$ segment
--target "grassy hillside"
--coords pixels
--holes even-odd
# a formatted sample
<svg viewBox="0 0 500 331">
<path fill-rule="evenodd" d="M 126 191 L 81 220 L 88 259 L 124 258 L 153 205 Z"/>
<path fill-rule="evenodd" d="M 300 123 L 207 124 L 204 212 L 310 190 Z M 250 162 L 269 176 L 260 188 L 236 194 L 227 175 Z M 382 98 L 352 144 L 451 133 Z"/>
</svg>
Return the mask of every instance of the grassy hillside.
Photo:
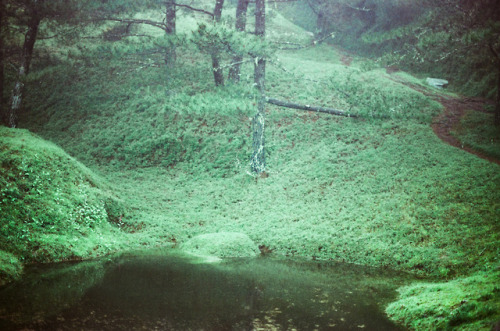
<svg viewBox="0 0 500 331">
<path fill-rule="evenodd" d="M 24 130 L 17 130 L 0 127 L 0 217 L 2 221 L 0 231 L 0 284 L 18 277 L 22 271 L 22 264 L 28 262 L 45 262 L 81 259 L 102 255 L 119 248 L 119 244 L 123 239 L 119 229 L 120 219 L 125 212 L 123 203 L 103 180 L 58 147 Z"/>
<path fill-rule="evenodd" d="M 75 237 L 82 243 L 77 248 L 41 251 L 40 260 L 93 255 L 119 247 L 125 243 L 121 233 L 109 223 L 117 220 L 117 216 L 137 233 L 127 236 L 130 245 L 157 246 L 182 244 L 195 235 L 219 232 L 238 232 L 246 234 L 256 243 L 270 247 L 277 254 L 334 260 L 390 268 L 457 281 L 484 274 L 489 275 L 487 288 L 495 291 L 498 278 L 500 237 L 500 167 L 447 145 L 436 137 L 430 126 L 433 117 L 441 111 L 441 106 L 401 81 L 424 87 L 423 81 L 403 73 L 388 74 L 363 58 L 357 58 L 347 67 L 335 49 L 327 45 L 295 51 L 278 51 L 267 72 L 267 95 L 306 104 L 324 105 L 360 114 L 361 118 L 343 118 L 268 106 L 266 127 L 268 178 L 257 178 L 248 173 L 251 151 L 251 118 L 256 112 L 252 62 L 244 64 L 241 85 L 214 88 L 208 57 L 187 46 L 178 49 L 179 61 L 172 70 L 162 66 L 162 54 L 148 53 L 138 39 L 111 43 L 100 42 L 89 58 L 52 57 L 49 64 L 38 62 L 27 84 L 27 96 L 21 126 L 55 142 L 88 167 L 101 172 L 110 186 L 102 185 L 82 166 L 60 164 L 52 160 L 67 160 L 56 147 L 58 158 L 33 147 L 26 167 L 19 153 L 7 153 L 18 162 L 4 171 L 20 172 L 25 177 L 6 181 L 17 187 L 29 179 L 27 199 L 38 206 L 28 209 L 11 198 L 6 208 L 20 214 L 13 219 L 34 238 L 54 245 Z M 308 40 L 307 33 L 297 27 L 281 30 L 273 27 L 291 25 L 276 13 L 269 28 L 274 36 L 292 32 L 299 42 Z M 495 311 L 484 307 L 498 304 L 498 295 L 485 297 L 477 305 L 485 325 L 500 317 Z M 38 140 L 26 131 L 2 129 L 8 151 L 21 149 L 16 135 Z M 407 325 L 424 318 L 415 305 L 405 303 L 404 319 L 393 312 L 394 318 Z M 23 241 L 10 245 L 5 259 L 26 257 L 32 246 Z M 57 189 L 64 193 L 61 216 L 56 222 L 30 210 L 58 210 Z M 460 295 L 452 294 L 444 306 L 452 308 L 477 290 L 470 286 Z M 117 195 L 130 209 L 125 213 L 107 207 L 108 198 L 118 207 Z M 32 180 L 38 176 L 51 193 L 38 194 Z M 65 219 L 75 205 L 87 211 L 73 219 Z M 55 237 L 58 223 L 65 224 L 69 234 Z"/>
</svg>

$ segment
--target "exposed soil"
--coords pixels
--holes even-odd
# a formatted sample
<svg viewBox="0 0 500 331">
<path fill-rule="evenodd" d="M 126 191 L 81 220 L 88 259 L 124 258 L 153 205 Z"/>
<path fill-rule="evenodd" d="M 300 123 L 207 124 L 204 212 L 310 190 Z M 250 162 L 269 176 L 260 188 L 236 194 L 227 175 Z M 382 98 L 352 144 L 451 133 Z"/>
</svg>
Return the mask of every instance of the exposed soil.
<svg viewBox="0 0 500 331">
<path fill-rule="evenodd" d="M 353 61 L 353 60 L 352 56 L 351 56 L 344 54 L 342 55 L 341 56 L 341 63 L 342 63 L 346 66 L 350 66 L 352 61 Z"/>
<path fill-rule="evenodd" d="M 445 96 L 435 92 L 435 91 L 411 84 L 407 82 L 392 78 L 393 80 L 406 85 L 441 103 L 444 107 L 444 111 L 433 119 L 432 127 L 437 136 L 442 140 L 450 145 L 464 150 L 479 157 L 494 163 L 500 164 L 500 160 L 494 157 L 486 155 L 481 152 L 464 145 L 457 138 L 453 136 L 451 132 L 455 129 L 459 127 L 461 119 L 466 113 L 468 111 L 474 111 L 485 112 L 484 107 L 485 105 L 492 104 L 492 101 L 481 98 L 477 98 L 457 97 Z"/>
</svg>

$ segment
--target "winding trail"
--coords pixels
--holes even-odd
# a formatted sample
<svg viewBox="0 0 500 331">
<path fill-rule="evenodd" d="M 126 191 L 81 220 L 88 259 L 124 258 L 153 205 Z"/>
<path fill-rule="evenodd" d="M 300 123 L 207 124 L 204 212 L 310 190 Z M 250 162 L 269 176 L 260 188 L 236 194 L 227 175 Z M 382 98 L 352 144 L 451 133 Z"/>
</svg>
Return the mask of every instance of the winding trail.
<svg viewBox="0 0 500 331">
<path fill-rule="evenodd" d="M 467 111 L 471 111 L 485 112 L 483 105 L 492 104 L 492 101 L 480 98 L 455 97 L 442 95 L 435 91 L 424 87 L 409 83 L 403 80 L 398 79 L 393 76 L 389 76 L 392 80 L 405 85 L 418 91 L 438 102 L 442 104 L 444 108 L 444 111 L 433 119 L 431 126 L 436 135 L 443 141 L 450 145 L 461 149 L 486 160 L 500 165 L 500 159 L 490 156 L 462 144 L 460 140 L 453 136 L 451 132 L 460 125 L 460 121 Z"/>
<path fill-rule="evenodd" d="M 451 133 L 452 130 L 460 124 L 460 120 L 464 116 L 466 112 L 471 110 L 475 111 L 484 112 L 484 105 L 492 102 L 479 98 L 460 98 L 446 97 L 435 94 L 431 95 L 433 99 L 441 103 L 444 107 L 444 111 L 439 115 L 433 119 L 432 128 L 438 137 L 445 142 L 453 146 L 464 150 L 481 158 L 500 165 L 500 160 L 464 145 L 455 137 Z"/>
</svg>

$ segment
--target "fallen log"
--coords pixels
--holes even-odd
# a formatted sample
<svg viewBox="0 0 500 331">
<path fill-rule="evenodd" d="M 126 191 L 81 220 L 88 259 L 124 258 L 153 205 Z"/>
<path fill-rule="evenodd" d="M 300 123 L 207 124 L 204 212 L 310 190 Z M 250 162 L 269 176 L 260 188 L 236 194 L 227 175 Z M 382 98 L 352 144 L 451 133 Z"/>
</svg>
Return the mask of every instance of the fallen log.
<svg viewBox="0 0 500 331">
<path fill-rule="evenodd" d="M 296 109 L 302 110 L 319 112 L 334 115 L 350 117 L 357 117 L 357 115 L 353 114 L 346 113 L 345 111 L 326 107 L 307 105 L 299 104 L 285 101 L 272 98 L 266 98 L 266 102 L 272 104 L 279 106 Z"/>
</svg>

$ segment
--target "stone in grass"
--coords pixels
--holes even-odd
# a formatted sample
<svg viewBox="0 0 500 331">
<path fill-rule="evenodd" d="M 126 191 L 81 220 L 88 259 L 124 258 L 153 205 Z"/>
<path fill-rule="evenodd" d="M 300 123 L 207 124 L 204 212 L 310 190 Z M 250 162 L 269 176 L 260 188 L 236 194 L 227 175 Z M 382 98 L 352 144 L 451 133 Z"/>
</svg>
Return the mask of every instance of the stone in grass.
<svg viewBox="0 0 500 331">
<path fill-rule="evenodd" d="M 440 89 L 447 86 L 449 82 L 447 80 L 434 78 L 427 78 L 426 80 L 427 84 L 436 88 Z"/>
<path fill-rule="evenodd" d="M 192 255 L 204 258 L 205 262 L 213 262 L 217 261 L 221 258 L 232 257 L 254 257 L 259 255 L 259 250 L 256 244 L 246 235 L 242 233 L 232 232 L 220 232 L 216 233 L 212 233 L 199 235 L 192 238 L 180 246 L 181 250 Z"/>
</svg>

